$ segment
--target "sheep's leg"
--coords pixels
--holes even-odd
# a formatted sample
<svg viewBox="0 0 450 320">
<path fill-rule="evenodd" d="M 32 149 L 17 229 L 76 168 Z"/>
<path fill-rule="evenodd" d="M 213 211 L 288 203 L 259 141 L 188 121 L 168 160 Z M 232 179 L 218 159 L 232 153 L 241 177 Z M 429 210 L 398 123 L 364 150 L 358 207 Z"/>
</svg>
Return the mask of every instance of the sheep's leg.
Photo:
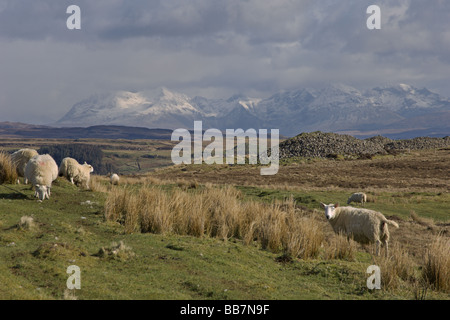
<svg viewBox="0 0 450 320">
<path fill-rule="evenodd" d="M 385 241 L 384 246 L 385 244 L 385 255 L 387 259 L 388 256 L 388 241 Z"/>
<path fill-rule="evenodd" d="M 376 256 L 379 256 L 379 254 L 381 242 L 380 240 L 376 240 Z"/>
<path fill-rule="evenodd" d="M 74 183 L 73 177 L 70 177 L 70 181 L 73 185 Z"/>
</svg>

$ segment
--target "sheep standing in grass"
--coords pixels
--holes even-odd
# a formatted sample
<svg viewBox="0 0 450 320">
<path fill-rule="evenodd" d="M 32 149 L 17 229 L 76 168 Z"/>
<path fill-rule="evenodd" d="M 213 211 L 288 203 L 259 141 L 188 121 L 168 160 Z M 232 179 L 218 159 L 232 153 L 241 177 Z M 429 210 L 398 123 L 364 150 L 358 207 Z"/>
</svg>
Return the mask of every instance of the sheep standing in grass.
<svg viewBox="0 0 450 320">
<path fill-rule="evenodd" d="M 325 215 L 332 227 L 335 233 L 342 233 L 352 238 L 356 241 L 362 243 L 376 243 L 376 255 L 378 256 L 381 243 L 385 246 L 386 257 L 388 254 L 388 243 L 390 235 L 388 228 L 388 223 L 396 228 L 399 227 L 397 223 L 387 219 L 382 213 L 368 209 L 349 207 L 341 207 L 337 204 L 332 204 L 326 205 L 321 202 L 321 206 L 325 211 Z"/>
<path fill-rule="evenodd" d="M 119 183 L 120 178 L 119 177 L 116 173 L 112 174 L 110 177 L 110 181 L 112 185 L 118 185 Z"/>
<path fill-rule="evenodd" d="M 59 168 L 59 176 L 63 176 L 67 178 L 72 184 L 76 184 L 78 186 L 83 186 L 89 190 L 90 173 L 94 171 L 93 167 L 85 162 L 83 165 L 80 165 L 77 160 L 69 157 L 63 159 Z"/>
<path fill-rule="evenodd" d="M 26 149 L 21 149 L 15 152 L 11 155 L 11 159 L 13 164 L 16 168 L 17 173 L 19 177 L 24 177 L 24 183 L 27 184 L 28 182 L 26 177 L 25 176 L 25 168 L 27 164 L 30 159 L 38 154 L 37 150 L 32 149 L 24 148 Z M 17 184 L 21 184 L 18 178 L 17 180 Z"/>
<path fill-rule="evenodd" d="M 367 197 L 365 193 L 360 192 L 358 193 L 354 193 L 348 198 L 347 203 L 348 204 L 350 204 L 352 202 L 357 202 L 362 204 L 360 205 L 364 205 L 367 201 Z"/>
<path fill-rule="evenodd" d="M 57 178 L 58 174 L 58 167 L 56 163 L 50 155 L 46 154 L 44 155 L 38 155 L 31 158 L 27 164 L 25 168 L 25 177 L 32 185 L 35 189 L 35 194 L 42 202 L 45 198 L 49 199 L 50 195 L 50 190 L 53 181 Z"/>
</svg>

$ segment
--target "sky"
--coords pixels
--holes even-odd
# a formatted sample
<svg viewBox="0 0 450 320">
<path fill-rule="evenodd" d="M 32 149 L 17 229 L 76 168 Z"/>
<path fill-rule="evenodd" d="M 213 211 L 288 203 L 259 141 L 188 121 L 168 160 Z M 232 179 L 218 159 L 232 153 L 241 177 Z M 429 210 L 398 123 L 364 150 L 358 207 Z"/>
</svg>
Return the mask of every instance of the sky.
<svg viewBox="0 0 450 320">
<path fill-rule="evenodd" d="M 279 91 L 306 88 L 320 88 L 330 84 L 341 83 L 353 86 L 360 90 L 397 83 L 406 83 L 420 88 L 425 87 L 450 98 L 450 0 L 351 0 L 347 1 L 327 0 L 110 0 L 0 0 L 0 121 L 16 121 L 38 124 L 50 124 L 62 117 L 74 104 L 95 94 L 118 90 L 142 91 L 164 86 L 191 96 L 200 95 L 209 98 L 227 98 L 236 93 L 263 98 Z M 379 5 L 381 12 L 381 29 L 369 30 L 365 24 L 370 15 L 366 11 L 369 5 Z M 66 22 L 71 15 L 65 12 L 70 5 L 78 5 L 81 11 L 81 30 L 68 30 Z"/>
</svg>

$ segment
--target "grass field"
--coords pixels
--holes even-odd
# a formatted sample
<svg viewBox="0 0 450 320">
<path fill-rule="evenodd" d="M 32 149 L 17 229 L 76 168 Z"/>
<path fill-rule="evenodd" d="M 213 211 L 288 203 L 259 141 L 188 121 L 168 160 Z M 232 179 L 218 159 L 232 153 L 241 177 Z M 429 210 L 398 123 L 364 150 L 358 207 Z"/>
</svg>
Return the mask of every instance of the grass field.
<svg viewBox="0 0 450 320">
<path fill-rule="evenodd" d="M 450 299 L 448 288 L 438 287 L 424 278 L 427 256 L 436 243 L 448 244 L 450 236 L 449 149 L 366 160 L 344 161 L 301 159 L 281 165 L 278 175 L 271 177 L 261 177 L 257 166 L 178 166 L 163 168 L 140 175 L 124 176 L 119 186 L 110 186 L 106 178 L 96 177 L 90 190 L 81 190 L 62 178 L 55 180 L 50 200 L 38 203 L 28 185 L 0 184 L 0 299 L 424 299 Z M 208 193 L 230 184 L 238 196 L 228 199 L 244 209 L 247 202 L 262 209 L 276 202 L 292 201 L 294 213 L 302 214 L 318 227 L 323 240 L 316 255 L 306 258 L 300 258 L 281 249 L 277 250 L 239 236 L 189 235 L 174 231 L 160 232 L 142 232 L 138 227 L 131 232 L 125 220 L 105 219 L 105 204 L 114 192 L 126 192 L 130 197 L 145 188 L 167 195 L 168 201 L 174 193 L 188 200 Z M 370 198 L 365 207 L 378 210 L 399 223 L 400 229 L 391 229 L 391 256 L 387 259 L 372 256 L 373 247 L 344 241 L 334 234 L 319 207 L 319 202 L 339 202 L 343 204 L 352 191 L 365 191 Z M 382 290 L 368 290 L 366 268 L 374 263 L 381 266 L 383 281 Z M 132 160 L 145 154 L 145 150 L 114 150 L 111 146 L 105 149 L 105 154 L 118 162 Z M 65 272 L 70 265 L 77 265 L 81 271 L 81 290 L 68 290 L 65 283 L 70 275 Z M 442 276 L 448 277 L 448 259 L 444 258 Z M 334 248 L 352 251 L 334 258 Z M 33 217 L 32 223 L 23 223 L 23 216 Z M 152 145 L 153 150 L 158 150 L 158 145 Z"/>
</svg>

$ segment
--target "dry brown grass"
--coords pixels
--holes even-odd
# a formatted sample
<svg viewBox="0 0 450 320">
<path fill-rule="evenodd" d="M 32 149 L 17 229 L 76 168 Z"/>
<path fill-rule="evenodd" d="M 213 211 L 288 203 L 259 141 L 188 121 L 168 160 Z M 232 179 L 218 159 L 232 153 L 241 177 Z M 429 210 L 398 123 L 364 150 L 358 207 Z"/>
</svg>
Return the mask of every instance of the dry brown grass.
<svg viewBox="0 0 450 320">
<path fill-rule="evenodd" d="M 414 211 L 411 211 L 410 214 L 411 219 L 415 222 L 423 226 L 430 227 L 428 228 L 433 228 L 435 224 L 433 220 L 434 219 L 429 218 L 421 217 Z"/>
<path fill-rule="evenodd" d="M 7 152 L 1 151 L 0 154 L 0 184 L 5 184 L 3 183 L 12 184 L 16 183 L 18 177 L 17 173 L 16 168 L 12 162 L 11 157 Z"/>
<path fill-rule="evenodd" d="M 380 267 L 381 275 L 382 287 L 386 289 L 397 289 L 402 283 L 410 281 L 414 282 L 416 278 L 415 273 L 415 268 L 417 267 L 410 255 L 399 243 L 395 243 L 389 247 L 389 254 L 387 257 L 383 255 L 374 258 L 375 262 L 374 263 Z"/>
<path fill-rule="evenodd" d="M 425 256 L 425 261 L 423 271 L 423 278 L 433 289 L 446 292 L 450 292 L 450 239 L 442 237 L 441 235 L 437 235 L 434 240 L 429 247 Z"/>
<path fill-rule="evenodd" d="M 226 240 L 232 237 L 243 240 L 245 244 L 259 243 L 262 248 L 275 252 L 282 252 L 291 256 L 305 259 L 317 256 L 324 238 L 319 225 L 316 221 L 299 211 L 292 200 L 282 203 L 265 204 L 252 201 L 242 201 L 240 192 L 232 187 L 226 186 L 222 188 L 206 188 L 195 192 L 176 189 L 169 191 L 164 191 L 158 188 L 143 187 L 134 192 L 124 189 L 114 189 L 109 193 L 105 206 L 105 220 L 120 222 L 124 225 L 126 232 L 174 233 L 199 237 L 205 236 L 218 238 Z"/>
<path fill-rule="evenodd" d="M 281 164 L 278 173 L 272 176 L 260 176 L 260 166 L 237 165 L 233 166 L 221 165 L 195 165 L 183 167 L 175 166 L 159 170 L 148 175 L 155 178 L 174 180 L 178 179 L 195 180 L 202 184 L 209 182 L 215 184 L 256 185 L 261 187 L 268 185 L 272 188 L 284 190 L 294 190 L 300 188 L 304 190 L 352 190 L 359 189 L 380 191 L 415 191 L 422 192 L 426 191 L 435 192 L 446 191 L 450 189 L 450 181 L 446 173 L 450 171 L 450 150 L 442 149 L 435 152 L 419 151 L 394 157 L 390 156 L 364 160 L 340 161 L 313 159 L 304 159 L 296 163 Z M 372 197 L 369 202 L 376 202 L 376 197 Z"/>
<path fill-rule="evenodd" d="M 95 192 L 107 192 L 108 190 L 107 184 L 106 183 L 107 179 L 104 177 L 96 175 L 91 175 L 90 182 L 90 189 Z"/>
<path fill-rule="evenodd" d="M 425 299 L 428 289 L 444 292 L 450 292 L 450 240 L 438 234 L 428 247 L 426 253 L 418 260 L 413 258 L 408 251 L 401 243 L 397 242 L 390 248 L 388 257 L 382 256 L 378 257 L 374 257 L 374 264 L 380 267 L 382 286 L 385 290 L 394 290 L 400 287 L 411 291 L 415 299 Z"/>
<path fill-rule="evenodd" d="M 325 248 L 324 254 L 326 259 L 338 259 L 343 260 L 354 261 L 356 252 L 357 250 L 357 246 L 356 242 L 349 238 L 344 234 L 338 234 L 335 236 L 331 237 L 328 244 Z"/>
</svg>

